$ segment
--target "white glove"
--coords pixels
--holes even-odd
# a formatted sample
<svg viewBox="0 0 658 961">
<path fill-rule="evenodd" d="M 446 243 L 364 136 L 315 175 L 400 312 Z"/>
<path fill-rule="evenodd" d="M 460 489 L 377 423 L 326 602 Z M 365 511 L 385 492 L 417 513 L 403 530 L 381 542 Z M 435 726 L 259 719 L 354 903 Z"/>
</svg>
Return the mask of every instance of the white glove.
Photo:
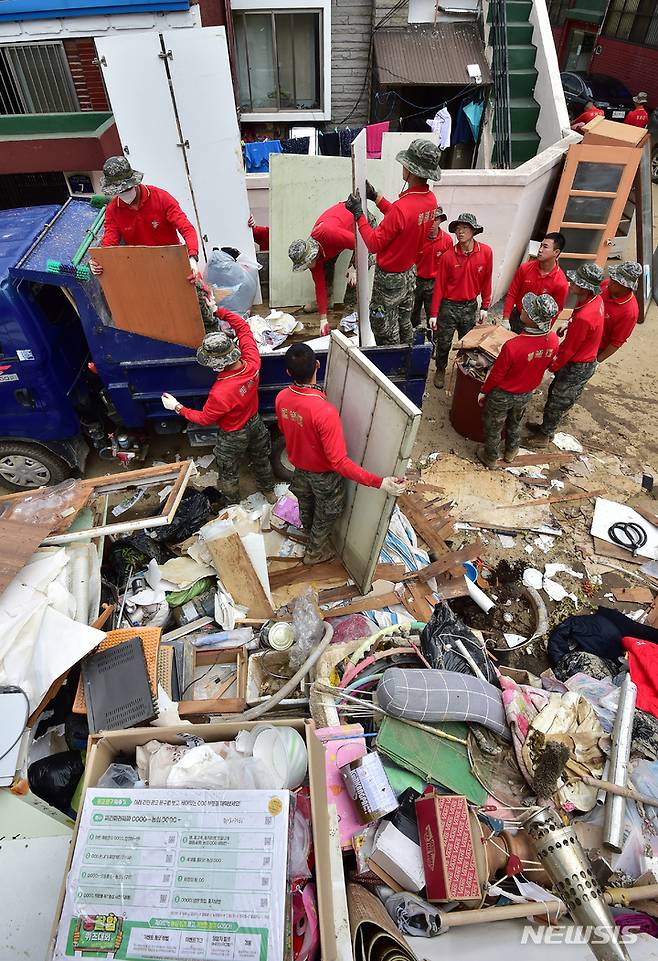
<svg viewBox="0 0 658 961">
<path fill-rule="evenodd" d="M 432 331 L 436 331 L 437 327 L 437 317 L 430 317 L 429 320 L 429 326 Z"/>
<path fill-rule="evenodd" d="M 478 395 L 477 401 L 479 406 L 482 407 L 484 406 L 486 399 L 486 394 L 481 392 Z"/>
<path fill-rule="evenodd" d="M 508 318 L 503 317 L 500 321 L 499 324 L 501 327 L 507 330 L 511 330 L 510 322 Z"/>
<path fill-rule="evenodd" d="M 103 273 L 103 269 L 102 265 L 93 259 L 89 259 L 89 266 L 92 273 L 97 276 Z"/>
<path fill-rule="evenodd" d="M 406 489 L 406 480 L 403 478 L 399 478 L 391 476 L 383 478 L 383 480 L 380 489 L 393 496 L 398 496 L 404 493 Z"/>
<path fill-rule="evenodd" d="M 347 281 L 347 285 L 350 287 L 355 287 L 357 280 L 357 274 L 355 266 L 350 266 L 347 271 L 346 275 Z"/>
<path fill-rule="evenodd" d="M 164 408 L 172 411 L 176 411 L 182 406 L 174 396 L 166 392 L 161 395 L 161 400 Z"/>
<path fill-rule="evenodd" d="M 479 324 L 483 324 L 487 322 L 488 316 L 488 312 L 485 308 L 480 310 L 479 320 Z"/>
</svg>

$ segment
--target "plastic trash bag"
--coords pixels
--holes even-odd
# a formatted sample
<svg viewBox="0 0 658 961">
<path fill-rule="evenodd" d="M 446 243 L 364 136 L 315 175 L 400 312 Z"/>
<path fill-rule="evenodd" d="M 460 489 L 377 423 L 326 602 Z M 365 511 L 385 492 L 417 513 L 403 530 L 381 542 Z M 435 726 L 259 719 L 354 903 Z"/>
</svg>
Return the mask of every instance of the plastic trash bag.
<svg viewBox="0 0 658 961">
<path fill-rule="evenodd" d="M 324 632 L 324 624 L 319 611 L 317 594 L 308 586 L 296 599 L 293 606 L 292 623 L 295 635 L 295 644 L 290 648 L 289 657 L 289 666 L 296 672 L 308 659 L 311 653 L 320 641 Z"/>
<path fill-rule="evenodd" d="M 496 685 L 495 673 L 478 639 L 468 627 L 455 615 L 447 604 L 439 603 L 435 607 L 431 618 L 421 633 L 421 650 L 434 669 L 475 674 L 469 662 L 469 658 L 474 662 L 486 680 Z"/>
<path fill-rule="evenodd" d="M 273 790 L 272 772 L 258 760 L 252 757 L 221 757 L 207 744 L 191 748 L 172 768 L 168 774 L 166 786 L 171 789 L 202 789 L 219 790 L 223 789 L 252 790 Z"/>
<path fill-rule="evenodd" d="M 213 249 L 205 271 L 205 280 L 214 288 L 213 292 L 218 306 L 244 315 L 248 313 L 252 306 L 258 290 L 258 271 L 261 267 L 240 254 L 237 259 L 230 253 L 220 249 Z"/>
<path fill-rule="evenodd" d="M 84 766 L 80 753 L 76 751 L 67 751 L 48 756 L 36 761 L 28 767 L 28 782 L 32 792 L 52 806 L 63 812 L 68 814 L 75 791 L 84 771 Z"/>
<path fill-rule="evenodd" d="M 181 501 L 171 524 L 152 529 L 148 536 L 158 543 L 175 544 L 183 541 L 190 537 L 204 525 L 210 516 L 211 512 L 211 500 L 205 492 L 196 490 L 187 490 L 182 496 Z"/>
<path fill-rule="evenodd" d="M 146 787 L 145 783 L 141 781 L 135 768 L 130 764 L 113 763 L 106 769 L 97 782 L 97 787 L 102 788 L 112 788 L 131 789 L 135 788 Z"/>
</svg>

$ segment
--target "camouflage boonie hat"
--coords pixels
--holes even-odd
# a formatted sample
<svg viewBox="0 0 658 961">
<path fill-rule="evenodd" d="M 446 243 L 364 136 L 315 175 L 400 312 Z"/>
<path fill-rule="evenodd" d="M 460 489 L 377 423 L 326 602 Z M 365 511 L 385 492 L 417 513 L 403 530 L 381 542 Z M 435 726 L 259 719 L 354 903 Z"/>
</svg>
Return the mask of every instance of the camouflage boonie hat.
<svg viewBox="0 0 658 961">
<path fill-rule="evenodd" d="M 412 141 L 407 149 L 399 151 L 395 159 L 414 175 L 429 181 L 438 182 L 441 177 L 440 158 L 441 154 L 439 148 L 431 141 L 419 138 Z"/>
<path fill-rule="evenodd" d="M 573 284 L 582 289 L 588 290 L 595 294 L 600 293 L 600 287 L 604 274 L 603 269 L 598 265 L 592 262 L 587 262 L 578 267 L 577 270 L 567 271 L 567 277 Z"/>
<path fill-rule="evenodd" d="M 637 95 L 633 97 L 633 102 L 638 105 L 642 104 L 646 104 L 648 100 L 648 95 L 645 91 L 640 91 Z"/>
<path fill-rule="evenodd" d="M 637 262 L 625 262 L 620 265 L 614 266 L 610 266 L 608 271 L 610 278 L 625 287 L 633 291 L 637 290 L 638 284 L 643 273 L 643 267 Z"/>
<path fill-rule="evenodd" d="M 464 224 L 472 228 L 475 235 L 482 233 L 484 229 L 481 225 L 479 225 L 474 214 L 465 211 L 449 224 L 449 231 L 454 233 L 457 225 L 460 224 Z"/>
<path fill-rule="evenodd" d="M 288 255 L 292 262 L 293 266 L 293 271 L 298 271 L 310 268 L 313 262 L 320 252 L 320 246 L 317 241 L 312 238 L 295 240 L 289 247 Z"/>
<path fill-rule="evenodd" d="M 241 359 L 241 352 L 237 343 L 223 331 L 209 333 L 205 336 L 201 345 L 197 351 L 196 357 L 199 364 L 218 372 L 223 370 Z"/>
<path fill-rule="evenodd" d="M 114 197 L 121 193 L 139 185 L 143 179 L 144 174 L 133 169 L 128 159 L 122 156 L 116 156 L 107 159 L 103 166 L 103 174 L 101 180 L 101 190 L 107 196 Z"/>
<path fill-rule="evenodd" d="M 435 211 L 434 219 L 441 223 L 446 222 L 448 218 L 444 211 L 442 206 L 438 205 Z"/>
<path fill-rule="evenodd" d="M 536 325 L 539 332 L 546 333 L 550 328 L 552 322 L 558 314 L 558 306 L 553 297 L 546 293 L 538 295 L 528 291 L 522 299 L 522 306 L 530 318 Z"/>
</svg>

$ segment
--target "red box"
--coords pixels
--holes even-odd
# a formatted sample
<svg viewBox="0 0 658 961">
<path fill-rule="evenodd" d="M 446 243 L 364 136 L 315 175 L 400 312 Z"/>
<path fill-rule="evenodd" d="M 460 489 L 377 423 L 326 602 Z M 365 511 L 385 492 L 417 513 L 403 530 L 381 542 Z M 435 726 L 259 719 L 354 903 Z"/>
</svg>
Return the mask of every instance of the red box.
<svg viewBox="0 0 658 961">
<path fill-rule="evenodd" d="M 480 900 L 481 894 L 467 804 L 467 799 L 463 796 L 429 793 L 416 801 L 416 815 L 426 881 L 426 897 L 428 901 L 459 901 Z"/>
</svg>

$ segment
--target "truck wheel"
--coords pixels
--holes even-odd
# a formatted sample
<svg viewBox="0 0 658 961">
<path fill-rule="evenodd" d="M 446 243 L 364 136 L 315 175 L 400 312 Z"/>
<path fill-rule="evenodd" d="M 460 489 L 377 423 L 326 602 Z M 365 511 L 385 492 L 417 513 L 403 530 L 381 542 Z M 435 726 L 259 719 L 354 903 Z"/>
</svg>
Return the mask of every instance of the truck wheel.
<svg viewBox="0 0 658 961">
<path fill-rule="evenodd" d="M 276 477 L 282 481 L 289 482 L 292 478 L 294 471 L 294 467 L 289 461 L 285 445 L 284 437 L 279 434 L 274 437 L 272 441 L 272 448 L 271 459 L 273 471 Z"/>
<path fill-rule="evenodd" d="M 59 483 L 70 476 L 71 471 L 68 465 L 54 454 L 41 446 L 10 442 L 0 444 L 0 485 L 12 491 L 20 492 L 46 485 L 51 485 Z"/>
</svg>

